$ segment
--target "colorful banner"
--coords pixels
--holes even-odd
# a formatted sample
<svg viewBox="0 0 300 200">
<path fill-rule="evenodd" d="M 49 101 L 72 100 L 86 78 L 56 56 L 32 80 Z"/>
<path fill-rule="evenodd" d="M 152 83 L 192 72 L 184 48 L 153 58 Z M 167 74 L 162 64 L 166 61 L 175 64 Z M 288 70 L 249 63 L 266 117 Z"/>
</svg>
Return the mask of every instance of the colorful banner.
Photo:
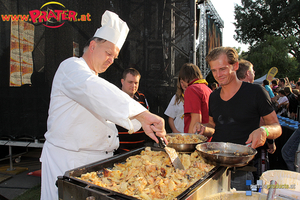
<svg viewBox="0 0 300 200">
<path fill-rule="evenodd" d="M 211 15 L 207 15 L 207 52 L 211 52 L 209 51 L 216 47 L 222 46 L 222 33 L 221 29 L 217 26 L 215 22 L 210 16 Z"/>
<path fill-rule="evenodd" d="M 31 80 L 30 78 L 33 71 L 33 64 L 32 53 L 34 46 L 34 25 L 23 21 L 11 21 L 11 30 L 10 53 L 10 86 L 14 86 L 17 87 L 26 84 L 31 84 Z"/>
<path fill-rule="evenodd" d="M 278 69 L 276 67 L 272 67 L 269 71 L 266 78 L 270 83 L 274 78 L 277 73 L 278 73 Z"/>
</svg>

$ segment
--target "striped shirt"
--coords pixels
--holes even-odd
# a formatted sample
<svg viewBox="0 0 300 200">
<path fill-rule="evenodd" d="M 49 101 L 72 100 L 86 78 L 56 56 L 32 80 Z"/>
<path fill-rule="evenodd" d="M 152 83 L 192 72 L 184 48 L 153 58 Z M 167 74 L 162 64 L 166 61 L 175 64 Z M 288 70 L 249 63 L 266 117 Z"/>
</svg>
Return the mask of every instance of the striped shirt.
<svg viewBox="0 0 300 200">
<path fill-rule="evenodd" d="M 142 128 L 138 131 L 131 134 L 128 133 L 128 130 L 120 126 L 116 125 L 118 130 L 120 145 L 115 154 L 126 152 L 137 148 L 143 147 L 146 140 L 148 136 L 145 134 Z M 133 99 L 137 101 L 142 105 L 149 110 L 149 106 L 144 94 L 139 92 L 136 92 L 134 95 Z"/>
</svg>

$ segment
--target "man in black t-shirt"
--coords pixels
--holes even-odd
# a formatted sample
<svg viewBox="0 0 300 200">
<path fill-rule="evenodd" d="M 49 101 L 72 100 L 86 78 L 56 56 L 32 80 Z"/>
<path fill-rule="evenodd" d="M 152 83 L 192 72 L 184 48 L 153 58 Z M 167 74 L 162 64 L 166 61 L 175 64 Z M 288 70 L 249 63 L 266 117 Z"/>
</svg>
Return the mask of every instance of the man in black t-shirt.
<svg viewBox="0 0 300 200">
<path fill-rule="evenodd" d="M 297 113 L 298 102 L 297 97 L 293 92 L 292 94 L 292 89 L 289 87 L 285 87 L 284 90 L 285 94 L 287 97 L 289 101 L 289 103 L 288 110 L 290 114 L 290 118 L 294 120 Z"/>
<path fill-rule="evenodd" d="M 244 145 L 250 143 L 252 148 L 256 148 L 264 145 L 267 138 L 270 139 L 275 139 L 281 135 L 282 130 L 275 112 L 273 109 L 270 98 L 262 86 L 243 82 L 237 78 L 236 72 L 239 68 L 238 55 L 235 49 L 228 47 L 216 47 L 207 55 L 206 60 L 210 66 L 213 75 L 215 79 L 219 84 L 220 88 L 211 93 L 209 101 L 209 123 L 195 127 L 200 133 L 208 136 L 212 136 L 212 142 L 230 142 Z M 237 171 L 232 174 L 231 187 L 240 190 L 247 190 L 246 180 L 254 180 L 252 172 Z M 265 122 L 265 126 L 259 126 L 260 120 L 261 116 Z"/>
<path fill-rule="evenodd" d="M 135 69 L 133 68 L 128 68 L 123 72 L 123 76 L 121 80 L 122 86 L 122 91 L 123 91 L 129 95 L 129 96 L 137 101 L 142 105 L 149 110 L 149 106 L 144 94 L 140 92 L 137 91 L 139 86 L 139 82 L 141 77 L 140 73 Z M 138 131 L 131 134 L 128 133 L 128 130 L 120 126 L 116 125 L 118 130 L 119 136 L 120 145 L 118 149 L 116 150 L 114 154 L 124 153 L 137 148 L 143 147 L 147 140 L 146 136 L 142 128 Z"/>
</svg>

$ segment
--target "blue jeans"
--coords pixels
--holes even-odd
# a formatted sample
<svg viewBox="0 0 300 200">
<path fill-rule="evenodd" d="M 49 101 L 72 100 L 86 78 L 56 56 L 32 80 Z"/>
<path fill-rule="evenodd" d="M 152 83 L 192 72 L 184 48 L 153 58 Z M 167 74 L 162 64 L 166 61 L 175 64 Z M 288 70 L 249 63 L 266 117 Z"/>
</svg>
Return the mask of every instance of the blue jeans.
<svg viewBox="0 0 300 200">
<path fill-rule="evenodd" d="M 290 137 L 283 147 L 282 148 L 281 153 L 284 160 L 289 170 L 294 171 L 295 171 L 295 154 L 298 148 L 300 141 L 300 126 L 298 129 L 294 131 L 294 132 Z"/>
</svg>

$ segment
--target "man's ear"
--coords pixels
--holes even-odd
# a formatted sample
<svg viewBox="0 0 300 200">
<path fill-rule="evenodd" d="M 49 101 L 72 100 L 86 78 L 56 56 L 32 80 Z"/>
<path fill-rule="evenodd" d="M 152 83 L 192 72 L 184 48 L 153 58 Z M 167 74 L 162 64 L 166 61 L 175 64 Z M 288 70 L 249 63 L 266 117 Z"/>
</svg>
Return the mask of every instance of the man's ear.
<svg viewBox="0 0 300 200">
<path fill-rule="evenodd" d="M 250 76 L 250 72 L 251 71 L 247 70 L 246 75 L 249 76 Z"/>
<path fill-rule="evenodd" d="M 90 43 L 89 48 L 90 51 L 93 51 L 94 50 L 96 45 L 96 41 L 92 40 Z"/>
<path fill-rule="evenodd" d="M 239 62 L 237 62 L 233 64 L 233 70 L 236 71 L 239 69 Z"/>
<path fill-rule="evenodd" d="M 121 84 L 123 85 L 124 81 L 123 77 L 121 80 Z"/>
</svg>

